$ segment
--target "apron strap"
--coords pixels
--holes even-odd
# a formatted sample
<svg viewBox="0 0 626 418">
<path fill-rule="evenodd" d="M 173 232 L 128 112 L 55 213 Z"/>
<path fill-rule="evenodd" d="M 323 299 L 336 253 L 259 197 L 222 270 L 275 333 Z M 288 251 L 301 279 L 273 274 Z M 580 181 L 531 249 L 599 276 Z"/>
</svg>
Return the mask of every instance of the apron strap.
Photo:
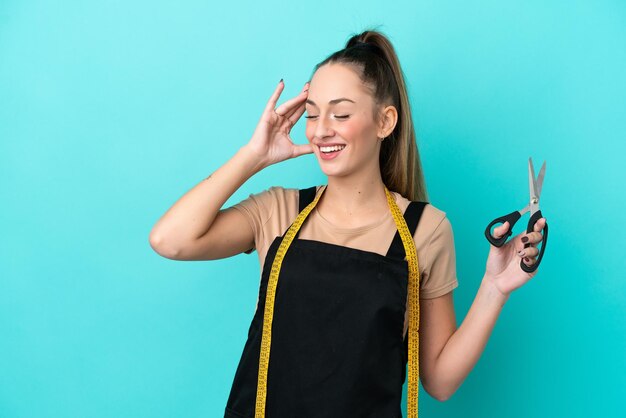
<svg viewBox="0 0 626 418">
<path fill-rule="evenodd" d="M 314 200 L 316 193 L 317 186 L 313 186 L 305 189 L 299 189 L 299 213 Z"/>
<path fill-rule="evenodd" d="M 412 236 L 414 236 L 415 232 L 424 208 L 429 202 L 411 201 L 404 213 L 404 217 Z M 388 251 L 387 256 L 402 260 L 405 258 L 405 251 L 399 231 L 396 231 L 396 233 Z"/>
</svg>

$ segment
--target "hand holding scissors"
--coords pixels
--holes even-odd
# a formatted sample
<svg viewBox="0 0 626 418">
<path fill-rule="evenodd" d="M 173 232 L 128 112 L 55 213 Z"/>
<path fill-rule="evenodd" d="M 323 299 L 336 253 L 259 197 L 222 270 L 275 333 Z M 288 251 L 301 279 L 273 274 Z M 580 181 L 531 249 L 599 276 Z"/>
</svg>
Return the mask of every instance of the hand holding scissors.
<svg viewBox="0 0 626 418">
<path fill-rule="evenodd" d="M 537 178 L 535 178 L 532 158 L 529 158 L 529 181 L 530 199 L 529 204 L 519 211 L 515 211 L 507 215 L 494 219 L 487 227 L 485 231 L 485 235 L 488 241 L 496 247 L 500 247 L 504 245 L 509 236 L 511 236 L 513 227 L 523 214 L 530 210 L 531 217 L 528 222 L 526 233 L 533 233 L 535 224 L 542 216 L 539 206 L 539 200 L 545 172 L 546 163 L 544 162 Z M 547 244 L 548 234 L 548 225 L 546 223 L 543 229 L 542 244 L 537 262 L 530 266 L 526 265 L 522 259 L 520 266 L 523 271 L 530 273 L 534 272 L 538 267 L 542 259 Z M 507 232 L 500 238 L 495 238 L 491 233 L 491 227 L 498 223 L 504 223 L 509 221 L 509 227 Z M 526 248 L 533 244 L 527 243 L 523 246 Z"/>
</svg>

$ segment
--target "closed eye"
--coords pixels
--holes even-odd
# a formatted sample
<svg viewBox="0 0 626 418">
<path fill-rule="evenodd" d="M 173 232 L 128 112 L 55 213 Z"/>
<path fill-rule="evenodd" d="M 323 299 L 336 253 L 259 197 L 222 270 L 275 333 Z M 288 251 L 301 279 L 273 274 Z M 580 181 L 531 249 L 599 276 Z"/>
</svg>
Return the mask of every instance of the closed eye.
<svg viewBox="0 0 626 418">
<path fill-rule="evenodd" d="M 351 115 L 335 115 L 336 118 L 341 119 L 346 119 Z M 315 118 L 318 116 L 305 116 L 305 118 L 310 119 Z"/>
</svg>

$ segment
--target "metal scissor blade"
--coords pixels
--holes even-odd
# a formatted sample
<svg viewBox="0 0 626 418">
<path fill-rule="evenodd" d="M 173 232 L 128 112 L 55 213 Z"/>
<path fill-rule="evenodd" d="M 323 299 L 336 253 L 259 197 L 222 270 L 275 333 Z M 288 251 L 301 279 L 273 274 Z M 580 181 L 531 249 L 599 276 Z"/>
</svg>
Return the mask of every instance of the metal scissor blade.
<svg viewBox="0 0 626 418">
<path fill-rule="evenodd" d="M 530 207 L 531 215 L 537 211 L 539 198 L 538 197 L 536 181 L 535 180 L 534 169 L 531 156 L 529 158 L 529 164 L 528 168 L 529 172 L 529 185 L 530 203 Z"/>
<path fill-rule="evenodd" d="M 538 176 L 536 182 L 536 190 L 537 196 L 539 199 L 541 195 L 541 191 L 545 173 L 546 163 L 544 160 Z"/>
</svg>

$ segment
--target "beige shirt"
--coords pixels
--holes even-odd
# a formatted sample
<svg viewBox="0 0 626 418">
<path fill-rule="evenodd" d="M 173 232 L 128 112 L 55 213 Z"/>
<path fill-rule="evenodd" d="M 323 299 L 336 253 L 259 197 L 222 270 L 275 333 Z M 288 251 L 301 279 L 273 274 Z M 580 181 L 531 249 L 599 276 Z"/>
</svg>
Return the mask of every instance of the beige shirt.
<svg viewBox="0 0 626 418">
<path fill-rule="evenodd" d="M 428 203 L 424 209 L 414 235 L 414 240 L 417 252 L 420 276 L 420 299 L 436 298 L 448 293 L 457 287 L 455 250 L 452 227 L 445 213 Z M 254 232 L 255 247 L 245 252 L 249 254 L 256 248 L 262 271 L 267 252 L 274 239 L 285 232 L 298 215 L 299 203 L 299 189 L 274 186 L 256 194 L 250 194 L 249 197 L 233 206 L 246 216 Z M 359 228 L 347 228 L 332 224 L 314 208 L 301 227 L 299 237 L 358 249 L 386 255 L 397 230 L 395 222 L 390 211 L 381 218 Z M 403 213 L 411 202 L 399 194 L 392 191 L 398 206 Z M 405 317 L 405 333 L 408 326 L 408 308 Z M 317 195 L 322 190 L 322 186 L 317 186 Z"/>
</svg>

